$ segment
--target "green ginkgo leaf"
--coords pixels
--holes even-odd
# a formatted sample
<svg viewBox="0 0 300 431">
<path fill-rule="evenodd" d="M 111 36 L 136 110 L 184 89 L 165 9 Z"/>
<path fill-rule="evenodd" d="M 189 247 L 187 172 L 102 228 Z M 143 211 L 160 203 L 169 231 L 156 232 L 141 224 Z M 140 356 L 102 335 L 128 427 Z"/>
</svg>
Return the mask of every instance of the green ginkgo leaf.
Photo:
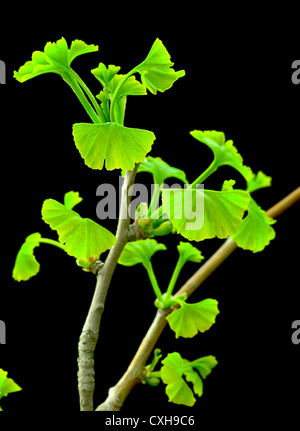
<svg viewBox="0 0 300 431">
<path fill-rule="evenodd" d="M 162 381 L 166 384 L 166 393 L 170 402 L 177 404 L 181 404 L 186 405 L 191 407 L 195 404 L 196 400 L 194 396 L 192 391 L 184 380 L 183 377 L 183 360 L 178 352 L 173 352 L 166 357 L 162 362 L 163 366 L 161 369 L 161 377 Z"/>
<path fill-rule="evenodd" d="M 203 393 L 203 383 L 202 379 L 204 379 L 210 374 L 212 370 L 217 364 L 216 358 L 210 355 L 205 357 L 200 358 L 191 362 L 183 358 L 183 373 L 185 377 L 187 382 L 191 382 L 193 385 L 193 389 L 194 393 L 200 397 Z"/>
<path fill-rule="evenodd" d="M 163 92 L 172 87 L 174 82 L 185 75 L 185 71 L 183 70 L 177 72 L 171 67 L 175 64 L 171 62 L 170 55 L 160 39 L 156 39 L 148 55 L 144 61 L 134 69 L 140 73 L 143 85 L 153 94 L 157 94 L 157 91 Z"/>
<path fill-rule="evenodd" d="M 126 170 L 133 170 L 136 163 L 141 162 L 150 150 L 155 139 L 155 135 L 149 131 L 141 129 L 128 128 L 114 122 L 110 122 L 100 124 L 78 123 L 73 125 L 73 133 L 75 144 L 88 167 L 95 169 L 102 169 L 105 161 L 105 166 L 107 170 L 111 170 L 119 168 Z"/>
<path fill-rule="evenodd" d="M 174 352 L 167 355 L 167 356 L 162 362 L 163 366 L 161 368 L 161 379 L 166 385 L 166 394 L 168 395 L 169 401 L 178 404 L 189 406 L 193 406 L 197 402 L 192 392 L 200 397 L 203 393 L 203 384 L 202 379 L 204 379 L 210 374 L 212 370 L 217 364 L 216 358 L 213 356 L 208 356 L 197 359 L 191 362 L 181 357 L 181 356 L 178 352 Z M 187 385 L 186 381 L 192 383 L 193 390 Z"/>
<path fill-rule="evenodd" d="M 162 185 L 167 178 L 176 178 L 182 181 L 187 184 L 188 183 L 185 172 L 177 168 L 171 166 L 159 157 L 148 156 L 145 160 L 142 161 L 138 168 L 138 172 L 147 172 L 152 173 L 154 182 L 156 184 Z"/>
<path fill-rule="evenodd" d="M 182 265 L 189 261 L 198 263 L 202 261 L 204 258 L 200 250 L 199 250 L 190 243 L 188 242 L 183 242 L 181 241 L 179 245 L 177 247 L 180 257 L 182 264 Z"/>
<path fill-rule="evenodd" d="M 15 263 L 12 276 L 17 281 L 26 281 L 37 274 L 39 272 L 40 266 L 36 259 L 34 255 L 34 249 L 39 246 L 39 240 L 41 237 L 40 233 L 34 233 L 28 236 L 27 236 L 16 257 Z"/>
<path fill-rule="evenodd" d="M 221 166 L 227 165 L 231 166 L 241 173 L 247 181 L 253 174 L 251 169 L 243 164 L 243 160 L 241 156 L 234 145 L 232 140 L 226 141 L 224 133 L 213 130 L 207 131 L 193 130 L 195 131 L 190 132 L 193 137 L 206 145 L 213 151 L 214 157 L 214 168 L 216 169 Z"/>
<path fill-rule="evenodd" d="M 250 250 L 255 253 L 263 250 L 275 237 L 276 233 L 272 226 L 276 221 L 267 215 L 267 213 L 257 204 L 253 198 L 250 198 L 250 201 L 248 209 L 248 214 L 243 220 L 236 233 L 232 237 L 233 241 L 235 241 L 239 247 L 244 248 L 242 249 Z"/>
<path fill-rule="evenodd" d="M 71 43 L 71 47 L 69 49 L 65 39 L 63 38 L 54 43 L 49 42 L 45 45 L 44 52 L 38 51 L 33 52 L 31 61 L 26 62 L 19 70 L 14 72 L 14 77 L 20 82 L 24 82 L 39 75 L 52 72 L 60 75 L 64 78 L 69 77 L 72 75 L 70 66 L 73 60 L 78 56 L 87 53 L 98 51 L 98 46 L 94 45 L 88 45 L 84 42 L 80 40 L 75 40 Z"/>
<path fill-rule="evenodd" d="M 166 317 L 172 330 L 175 332 L 177 338 L 181 336 L 185 338 L 193 338 L 199 331 L 204 332 L 210 328 L 215 322 L 216 317 L 219 313 L 217 300 L 211 299 L 206 299 L 198 303 L 192 304 L 180 301 L 180 308 L 172 312 Z"/>
<path fill-rule="evenodd" d="M 248 192 L 243 190 L 216 191 L 203 189 L 199 188 L 195 189 L 190 188 L 170 189 L 162 189 L 162 194 L 163 210 L 168 216 L 178 233 L 189 240 L 201 241 L 208 238 L 225 238 L 234 234 L 241 223 L 244 213 L 248 208 L 250 197 Z"/>
<path fill-rule="evenodd" d="M 70 255 L 79 259 L 97 256 L 109 249 L 116 243 L 116 237 L 106 229 L 88 218 L 83 218 L 76 212 L 67 208 L 62 204 L 52 199 L 47 199 L 44 203 L 42 209 L 42 217 L 45 222 L 49 224 L 51 228 L 57 231 L 60 243 L 65 244 L 65 251 Z"/>
<path fill-rule="evenodd" d="M 10 393 L 21 391 L 22 389 L 19 385 L 15 383 L 12 379 L 7 377 L 7 372 L 2 369 L 0 369 L 0 399 L 5 396 L 6 396 Z M 2 411 L 1 407 L 0 406 L 0 411 Z"/>
<path fill-rule="evenodd" d="M 119 259 L 118 263 L 125 266 L 133 266 L 140 263 L 147 267 L 148 267 L 150 261 L 152 256 L 158 251 L 162 250 L 166 250 L 166 246 L 164 244 L 160 243 L 153 239 L 146 239 L 144 240 L 140 240 L 133 242 L 128 242 L 124 248 Z"/>
<path fill-rule="evenodd" d="M 251 193 L 259 189 L 267 187 L 270 187 L 272 182 L 272 177 L 268 176 L 261 171 L 260 171 L 256 174 L 253 173 L 251 177 L 247 180 L 247 190 Z"/>
<path fill-rule="evenodd" d="M 107 67 L 102 63 L 100 63 L 98 67 L 94 69 L 91 70 L 91 72 L 99 81 L 104 88 L 114 77 L 118 72 L 120 70 L 120 66 L 110 65 Z"/>
<path fill-rule="evenodd" d="M 64 206 L 69 209 L 71 210 L 78 204 L 82 201 L 82 198 L 80 197 L 78 192 L 70 191 L 71 192 L 67 192 L 64 196 Z"/>
</svg>

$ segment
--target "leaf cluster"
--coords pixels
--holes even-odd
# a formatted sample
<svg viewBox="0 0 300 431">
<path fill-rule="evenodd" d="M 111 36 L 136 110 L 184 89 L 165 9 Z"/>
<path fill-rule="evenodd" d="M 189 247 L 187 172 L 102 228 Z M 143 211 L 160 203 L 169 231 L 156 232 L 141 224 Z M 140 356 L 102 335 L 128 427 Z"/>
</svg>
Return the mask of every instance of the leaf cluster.
<svg viewBox="0 0 300 431">
<path fill-rule="evenodd" d="M 180 273 L 188 262 L 200 264 L 204 258 L 200 250 L 188 241 L 181 241 L 178 245 L 178 259 L 168 285 L 164 292 L 160 288 L 152 263 L 152 258 L 156 252 L 166 250 L 165 244 L 157 242 L 154 237 L 177 233 L 187 240 L 200 242 L 206 239 L 232 237 L 239 247 L 256 252 L 263 250 L 275 236 L 274 222 L 253 198 L 252 192 L 271 185 L 271 178 L 260 171 L 256 174 L 246 165 L 232 140 L 226 140 L 223 132 L 212 130 L 195 130 L 190 132 L 195 144 L 191 156 L 198 154 L 197 144 L 205 144 L 213 153 L 213 162 L 190 184 L 184 171 L 170 165 L 159 157 L 149 155 L 156 137 L 152 131 L 124 126 L 127 101 L 128 96 L 144 96 L 149 92 L 154 95 L 170 89 L 177 80 L 186 74 L 183 70 L 175 71 L 168 51 L 160 40 L 156 39 L 144 61 L 126 73 L 120 73 L 121 66 L 100 64 L 90 71 L 100 85 L 100 92 L 95 97 L 71 65 L 79 55 L 98 51 L 98 46 L 87 44 L 80 40 L 73 41 L 69 48 L 66 39 L 62 38 L 54 43 L 48 42 L 43 51 L 34 51 L 31 59 L 13 73 L 20 83 L 47 73 L 54 73 L 60 76 L 72 89 L 92 121 L 73 124 L 73 136 L 76 147 L 87 166 L 92 169 L 123 170 L 132 170 L 138 165 L 138 173 L 145 172 L 152 174 L 155 187 L 150 202 L 142 202 L 136 211 L 135 224 L 143 234 L 144 239 L 126 243 L 117 263 L 130 267 L 141 263 L 145 268 L 155 295 L 155 306 L 166 310 L 169 327 L 174 331 L 176 337 L 190 338 L 211 328 L 219 312 L 217 299 L 208 298 L 196 303 L 187 303 L 187 295 L 173 294 Z M 100 263 L 100 255 L 113 247 L 117 240 L 116 236 L 99 224 L 88 218 L 82 218 L 73 208 L 83 200 L 76 191 L 65 193 L 63 204 L 51 198 L 45 200 L 42 209 L 42 218 L 58 235 L 58 240 L 44 238 L 37 232 L 27 236 L 17 255 L 12 277 L 17 281 L 26 280 L 38 273 L 40 266 L 34 255 L 34 250 L 42 243 L 54 245 L 76 259 L 76 263 L 85 271 L 94 272 L 95 264 Z M 148 383 L 154 385 L 161 380 L 166 384 L 166 394 L 171 402 L 193 406 L 196 400 L 194 395 L 201 396 L 203 392 L 203 381 L 217 364 L 215 356 L 207 356 L 191 361 L 185 359 L 177 352 L 172 352 L 164 359 L 160 371 L 153 371 L 161 356 L 158 352 L 152 363 L 146 367 Z M 223 183 L 221 190 L 211 190 L 204 188 L 203 183 L 222 166 L 230 166 L 234 172 L 242 176 L 246 185 L 245 189 L 235 189 L 235 181 L 231 177 Z M 10 391 L 21 390 L 0 371 L 0 390 L 5 395 Z M 175 178 L 183 183 L 183 187 L 166 187 L 165 180 L 169 178 Z"/>
</svg>

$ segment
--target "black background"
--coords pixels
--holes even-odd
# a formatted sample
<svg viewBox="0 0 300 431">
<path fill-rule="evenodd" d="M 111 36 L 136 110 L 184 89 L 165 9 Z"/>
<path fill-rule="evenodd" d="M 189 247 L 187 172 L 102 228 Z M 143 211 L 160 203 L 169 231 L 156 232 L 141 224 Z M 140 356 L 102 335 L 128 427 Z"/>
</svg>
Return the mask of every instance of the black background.
<svg viewBox="0 0 300 431">
<path fill-rule="evenodd" d="M 99 52 L 81 56 L 72 65 L 96 95 L 101 89 L 89 71 L 100 63 L 121 65 L 121 72 L 126 73 L 145 58 L 156 37 L 161 39 L 171 55 L 175 70 L 185 69 L 187 75 L 175 83 L 172 89 L 162 94 L 129 98 L 124 125 L 152 130 L 157 137 L 150 155 L 161 157 L 170 164 L 186 171 L 189 180 L 193 181 L 211 162 L 211 152 L 188 135 L 190 130 L 220 130 L 235 143 L 246 163 L 255 171 L 262 170 L 273 178 L 273 187 L 256 192 L 256 200 L 266 210 L 299 185 L 299 107 L 300 88 L 291 83 L 291 62 L 300 57 L 294 33 L 283 28 L 281 20 L 258 14 L 241 13 L 233 17 L 193 9 L 169 11 L 163 15 L 158 7 L 113 9 L 87 3 L 84 8 L 62 15 L 53 5 L 44 11 L 18 10 L 19 21 L 11 11 L 7 16 L 11 25 L 1 29 L 0 57 L 7 65 L 7 83 L 1 86 L 1 138 L 2 268 L 0 304 L 0 318 L 7 326 L 7 345 L 0 345 L 0 365 L 24 390 L 0 401 L 7 413 L 21 412 L 33 417 L 37 412 L 66 413 L 71 417 L 79 411 L 76 376 L 77 368 L 77 343 L 92 297 L 95 281 L 92 275 L 84 273 L 75 265 L 74 260 L 53 247 L 42 245 L 35 252 L 41 267 L 40 273 L 29 281 L 18 283 L 10 278 L 15 256 L 25 237 L 34 231 L 55 239 L 55 233 L 41 221 L 40 212 L 43 201 L 50 197 L 61 201 L 65 192 L 76 189 L 85 200 L 77 207 L 81 215 L 96 220 L 97 186 L 103 182 L 118 183 L 118 172 L 94 171 L 85 166 L 72 140 L 72 123 L 90 121 L 71 90 L 57 75 L 45 75 L 21 84 L 12 78 L 13 71 L 29 60 L 34 50 L 42 50 L 47 41 L 55 41 L 64 36 L 69 43 L 76 38 L 99 45 Z M 240 411 L 247 420 L 261 418 L 269 421 L 281 415 L 292 419 L 298 401 L 300 346 L 291 343 L 292 322 L 300 318 L 298 269 L 299 203 L 279 217 L 275 226 L 277 237 L 261 254 L 238 250 L 205 282 L 192 298 L 195 302 L 210 297 L 218 300 L 220 312 L 215 325 L 207 332 L 192 339 L 176 339 L 167 327 L 157 344 L 165 354 L 176 350 L 189 360 L 210 354 L 215 355 L 219 363 L 204 383 L 204 394 L 192 409 L 168 403 L 163 384 L 155 388 L 140 385 L 134 389 L 124 404 L 122 415 L 181 414 L 195 415 L 198 421 L 221 419 L 223 423 L 234 424 Z M 96 355 L 96 377 L 95 406 L 106 398 L 108 388 L 116 383 L 126 369 L 155 314 L 152 291 L 143 268 L 118 267 L 108 294 Z M 168 252 L 159 252 L 152 260 L 161 289 L 167 285 L 177 257 L 176 247 L 180 237 L 166 237 Z M 209 179 L 204 186 L 220 188 L 224 179 L 235 178 L 243 186 L 242 180 L 231 169 L 221 168 L 219 177 Z M 207 259 L 221 245 L 222 241 L 215 239 L 197 245 Z M 181 284 L 194 272 L 197 266 L 190 262 L 181 274 Z M 103 226 L 115 230 L 116 221 L 104 221 Z M 150 183 L 149 175 L 140 173 L 139 181 Z"/>
</svg>

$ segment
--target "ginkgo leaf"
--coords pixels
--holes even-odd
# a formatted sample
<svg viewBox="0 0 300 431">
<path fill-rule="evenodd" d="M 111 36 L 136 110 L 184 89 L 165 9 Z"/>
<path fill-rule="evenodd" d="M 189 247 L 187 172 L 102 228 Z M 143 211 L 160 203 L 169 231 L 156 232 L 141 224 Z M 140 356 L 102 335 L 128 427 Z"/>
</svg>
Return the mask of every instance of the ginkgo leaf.
<svg viewBox="0 0 300 431">
<path fill-rule="evenodd" d="M 161 369 L 161 377 L 162 381 L 166 384 L 166 393 L 169 399 L 169 402 L 172 402 L 176 404 L 181 404 L 189 406 L 193 406 L 196 401 L 192 391 L 184 380 L 183 377 L 183 362 L 182 358 L 178 352 L 173 352 L 166 357 L 162 362 L 163 366 Z"/>
<path fill-rule="evenodd" d="M 174 82 L 185 75 L 185 71 L 183 70 L 176 72 L 171 67 L 175 64 L 171 62 L 169 54 L 162 42 L 158 39 L 156 39 L 148 55 L 144 61 L 134 69 L 140 73 L 143 85 L 153 94 L 157 94 L 157 91 L 163 92 L 172 87 Z"/>
<path fill-rule="evenodd" d="M 208 356 L 197 359 L 191 362 L 186 359 L 182 358 L 178 352 L 174 352 L 167 355 L 167 356 L 162 362 L 163 366 L 161 368 L 161 379 L 166 385 L 166 393 L 168 396 L 170 402 L 189 406 L 193 406 L 196 401 L 193 392 L 200 397 L 203 393 L 203 384 L 202 379 L 204 379 L 210 374 L 212 370 L 217 364 L 216 358 L 213 356 Z M 193 391 L 192 391 L 185 381 L 193 383 Z"/>
<path fill-rule="evenodd" d="M 247 190 L 251 193 L 259 189 L 267 187 L 270 187 L 272 182 L 272 177 L 268 176 L 261 171 L 260 171 L 256 174 L 252 173 L 254 174 L 247 180 Z"/>
<path fill-rule="evenodd" d="M 107 67 L 102 63 L 100 63 L 98 67 L 94 69 L 91 70 L 91 73 L 99 80 L 103 87 L 111 81 L 116 74 L 117 74 L 121 67 L 120 66 L 110 65 Z"/>
<path fill-rule="evenodd" d="M 185 377 L 187 382 L 191 382 L 193 385 L 193 389 L 194 393 L 200 397 L 203 393 L 203 383 L 202 378 L 204 379 L 210 374 L 212 370 L 217 364 L 216 358 L 210 355 L 209 356 L 203 357 L 191 362 L 183 358 L 183 373 Z"/>
<path fill-rule="evenodd" d="M 146 95 L 147 93 L 145 86 L 140 83 L 134 76 L 130 76 L 121 86 L 118 92 L 117 98 L 119 99 L 125 96 L 129 96 Z M 116 74 L 113 78 L 110 83 L 109 88 L 110 93 L 113 95 L 115 90 L 117 87 L 120 81 L 125 75 L 120 74 Z"/>
<path fill-rule="evenodd" d="M 7 372 L 2 369 L 0 369 L 0 399 L 7 395 L 11 393 L 17 392 L 22 390 L 22 389 L 19 385 L 15 383 L 13 379 L 7 377 Z M 0 406 L 0 411 L 2 411 L 1 407 Z"/>
<path fill-rule="evenodd" d="M 160 243 L 153 239 L 147 239 L 143 240 L 139 240 L 134 242 L 128 242 L 124 248 L 119 259 L 118 263 L 125 266 L 132 266 L 140 263 L 147 267 L 150 261 L 152 256 L 158 251 L 162 250 L 166 250 L 166 246 L 164 244 Z"/>
<path fill-rule="evenodd" d="M 40 233 L 34 233 L 28 236 L 27 236 L 16 257 L 15 263 L 12 276 L 17 281 L 26 281 L 37 274 L 39 272 L 40 266 L 36 259 L 34 255 L 34 249 L 39 246 L 39 241 L 38 241 L 41 237 Z"/>
<path fill-rule="evenodd" d="M 182 181 L 187 184 L 188 182 L 186 178 L 186 175 L 184 171 L 177 168 L 171 166 L 159 157 L 148 156 L 145 160 L 143 160 L 139 166 L 138 172 L 147 172 L 152 173 L 155 185 L 156 184 L 162 185 L 167 178 L 176 178 Z"/>
<path fill-rule="evenodd" d="M 189 188 L 171 189 L 162 189 L 162 194 L 163 210 L 169 217 L 177 232 L 189 240 L 193 240 L 200 241 L 209 238 L 226 238 L 236 232 L 239 225 L 241 224 L 244 213 L 248 207 L 250 197 L 248 192 L 243 190 L 218 191 L 206 190 L 199 188 L 193 189 Z"/>
<path fill-rule="evenodd" d="M 190 304 L 180 300 L 180 308 L 172 312 L 166 317 L 172 330 L 176 333 L 176 338 L 181 336 L 185 338 L 193 338 L 199 331 L 204 332 L 210 328 L 215 321 L 216 317 L 219 313 L 217 300 L 212 299 L 206 299 L 194 304 Z"/>
<path fill-rule="evenodd" d="M 77 259 L 88 258 L 94 256 L 98 256 L 105 251 L 111 248 L 116 242 L 116 237 L 106 229 L 88 218 L 83 218 L 76 212 L 67 208 L 62 204 L 52 199 L 47 199 L 44 203 L 42 209 L 42 217 L 44 221 L 50 225 L 50 227 L 58 232 L 60 242 L 65 245 L 65 250 L 68 254 L 77 258 Z"/>
<path fill-rule="evenodd" d="M 237 243 L 238 246 L 244 249 L 249 250 L 255 253 L 261 251 L 274 239 L 276 234 L 274 229 L 270 226 L 277 221 L 267 215 L 267 213 L 257 204 L 253 198 L 250 198 L 250 201 L 248 209 L 248 214 L 243 220 L 236 233 L 232 236 L 232 240 Z"/>
<path fill-rule="evenodd" d="M 183 242 L 181 241 L 179 245 L 177 247 L 182 263 L 183 264 L 184 264 L 188 261 L 196 262 L 197 263 L 201 262 L 204 258 L 200 250 L 199 250 L 190 243 L 188 242 Z"/>
<path fill-rule="evenodd" d="M 80 40 L 76 40 L 71 43 L 71 46 L 69 50 L 66 39 L 62 38 L 55 43 L 49 42 L 45 45 L 44 52 L 38 51 L 33 52 L 31 61 L 26 62 L 19 70 L 14 72 L 14 76 L 19 82 L 23 82 L 42 74 L 51 72 L 59 74 L 63 77 L 69 76 L 72 70 L 70 66 L 73 60 L 78 56 L 87 53 L 98 51 L 98 46 L 94 45 L 88 45 L 84 42 Z"/>
<path fill-rule="evenodd" d="M 73 133 L 75 144 L 88 167 L 95 169 L 102 169 L 105 161 L 106 170 L 111 170 L 119 168 L 126 170 L 133 170 L 136 163 L 141 162 L 150 150 L 155 139 L 155 135 L 149 131 L 141 129 L 128 128 L 114 122 L 110 122 L 100 124 L 78 123 L 73 125 Z"/>
<path fill-rule="evenodd" d="M 64 206 L 69 209 L 71 210 L 78 204 L 82 201 L 82 198 L 80 197 L 78 192 L 70 191 L 71 192 L 67 192 L 64 196 Z"/>
<path fill-rule="evenodd" d="M 194 138 L 208 146 L 213 152 L 214 156 L 214 166 L 216 170 L 219 166 L 227 165 L 231 166 L 241 173 L 247 181 L 253 174 L 251 168 L 244 166 L 242 156 L 238 152 L 236 148 L 233 144 L 232 140 L 225 141 L 225 136 L 223 132 L 219 132 L 214 130 L 206 131 L 195 130 L 190 133 Z"/>
</svg>

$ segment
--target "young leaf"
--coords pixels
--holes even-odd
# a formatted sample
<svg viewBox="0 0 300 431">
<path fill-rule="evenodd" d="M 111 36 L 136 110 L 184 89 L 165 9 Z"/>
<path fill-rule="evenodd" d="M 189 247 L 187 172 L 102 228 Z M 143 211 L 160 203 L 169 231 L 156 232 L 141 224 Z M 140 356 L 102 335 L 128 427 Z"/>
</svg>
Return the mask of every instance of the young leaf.
<svg viewBox="0 0 300 431">
<path fill-rule="evenodd" d="M 0 369 L 0 399 L 5 396 L 6 396 L 10 393 L 12 393 L 17 392 L 22 390 L 22 388 L 14 382 L 11 378 L 7 378 L 7 372 L 2 369 Z M 2 411 L 1 407 L 0 406 L 0 411 Z"/>
<path fill-rule="evenodd" d="M 132 95 L 133 96 L 143 95 L 147 95 L 147 92 L 145 87 L 138 81 L 136 79 L 134 76 L 131 76 L 123 83 L 118 92 L 117 99 L 118 100 L 124 97 Z M 125 75 L 120 74 L 116 74 L 110 83 L 109 90 L 112 95 L 114 95 L 113 94 L 122 78 L 123 79 Z"/>
<path fill-rule="evenodd" d="M 103 87 L 105 87 L 113 78 L 118 72 L 120 70 L 120 66 L 110 65 L 109 64 L 108 68 L 102 63 L 100 63 L 98 67 L 94 69 L 91 70 L 91 73 L 99 80 Z"/>
<path fill-rule="evenodd" d="M 138 172 L 147 172 L 152 173 L 154 182 L 156 184 L 162 185 L 167 178 L 176 178 L 182 181 L 187 184 L 188 183 L 185 172 L 177 168 L 171 166 L 159 157 L 155 157 L 149 156 L 139 164 Z"/>
<path fill-rule="evenodd" d="M 33 52 L 32 56 L 32 60 L 27 62 L 16 71 L 14 72 L 14 76 L 19 82 L 23 82 L 42 74 L 51 72 L 59 74 L 64 78 L 70 75 L 71 70 L 70 66 L 73 60 L 78 56 L 87 53 L 98 51 L 98 46 L 94 45 L 87 45 L 85 42 L 78 40 L 73 41 L 69 50 L 66 39 L 62 38 L 55 43 L 49 42 L 45 45 L 44 52 L 38 51 Z"/>
<path fill-rule="evenodd" d="M 166 385 L 166 393 L 168 396 L 170 402 L 191 406 L 195 404 L 196 400 L 191 389 L 186 383 L 184 379 L 185 378 L 187 382 L 191 382 L 193 385 L 193 392 L 200 397 L 203 393 L 203 384 L 202 379 L 204 379 L 210 374 L 212 370 L 217 364 L 216 358 L 213 356 L 209 356 L 203 357 L 191 362 L 181 357 L 181 355 L 177 352 L 173 352 L 166 357 L 162 362 L 163 366 L 161 369 L 161 379 Z"/>
<path fill-rule="evenodd" d="M 259 189 L 271 186 L 272 178 L 268 176 L 261 171 L 260 171 L 256 174 L 254 174 L 248 179 L 247 184 L 247 190 L 251 193 Z"/>
<path fill-rule="evenodd" d="M 185 71 L 183 70 L 176 72 L 171 67 L 175 64 L 170 61 L 170 56 L 162 42 L 158 39 L 156 39 L 148 55 L 144 61 L 134 69 L 140 73 L 143 85 L 153 94 L 157 94 L 157 91 L 163 92 L 172 87 L 173 84 L 176 80 L 185 75 Z"/>
<path fill-rule="evenodd" d="M 64 203 L 65 207 L 71 210 L 78 204 L 82 201 L 82 198 L 80 197 L 78 192 L 70 191 L 71 192 L 67 192 L 64 196 Z"/>
<path fill-rule="evenodd" d="M 33 253 L 35 248 L 39 246 L 39 240 L 41 237 L 40 233 L 33 233 L 26 238 L 17 255 L 15 263 L 13 270 L 13 278 L 17 281 L 26 281 L 37 274 L 39 272 L 40 266 L 35 257 Z"/>
<path fill-rule="evenodd" d="M 166 250 L 166 246 L 164 244 L 160 243 L 153 239 L 145 239 L 127 243 L 123 250 L 118 262 L 120 264 L 126 266 L 131 266 L 135 265 L 139 263 L 143 264 L 147 268 L 152 256 L 158 251 L 162 250 Z"/>
<path fill-rule="evenodd" d="M 180 301 L 180 308 L 172 312 L 166 317 L 172 330 L 176 333 L 176 338 L 181 336 L 185 338 L 193 338 L 199 331 L 204 332 L 210 328 L 215 321 L 216 317 L 219 313 L 217 300 L 211 299 L 206 299 L 198 303 L 192 304 Z"/>
<path fill-rule="evenodd" d="M 141 162 L 150 150 L 156 136 L 150 131 L 140 129 L 128 128 L 116 123 L 109 122 L 107 123 L 98 124 L 78 123 L 73 125 L 73 134 L 76 146 L 84 159 L 87 166 L 94 169 L 102 169 L 105 161 L 106 170 L 111 170 L 119 168 L 126 170 L 133 170 L 136 163 Z"/>
<path fill-rule="evenodd" d="M 275 230 L 270 226 L 277 221 L 267 215 L 267 213 L 257 204 L 253 198 L 250 198 L 250 201 L 248 209 L 248 214 L 243 220 L 236 233 L 232 236 L 232 240 L 236 242 L 238 246 L 244 249 L 253 251 L 255 253 L 263 250 L 275 237 Z"/>
<path fill-rule="evenodd" d="M 196 401 L 192 391 L 184 380 L 183 377 L 183 362 L 182 358 L 179 353 L 173 352 L 166 357 L 162 362 L 163 366 L 161 369 L 161 376 L 162 380 L 166 385 L 166 394 L 168 395 L 169 401 L 177 404 L 181 404 L 189 406 L 193 406 Z"/>
<path fill-rule="evenodd" d="M 116 242 L 116 237 L 106 229 L 88 218 L 83 218 L 76 212 L 67 208 L 62 204 L 52 199 L 47 199 L 44 203 L 42 209 L 42 217 L 44 221 L 50 225 L 50 227 L 58 232 L 60 242 L 65 245 L 65 250 L 68 254 L 77 258 L 77 259 L 88 258 L 94 256 L 98 256 L 105 251 L 111 248 Z"/>
<path fill-rule="evenodd" d="M 183 358 L 183 372 L 185 376 L 187 382 L 191 382 L 193 385 L 193 389 L 194 393 L 200 397 L 203 393 L 203 383 L 201 377 L 204 379 L 210 374 L 212 370 L 217 364 L 216 358 L 213 356 L 206 356 L 191 362 Z"/>
<path fill-rule="evenodd" d="M 163 210 L 168 216 L 178 233 L 189 240 L 201 241 L 208 238 L 226 238 L 236 232 L 239 225 L 241 224 L 243 215 L 248 207 L 250 197 L 248 192 L 242 190 L 218 191 L 186 188 L 188 189 L 178 189 L 163 189 L 162 194 Z"/>
<path fill-rule="evenodd" d="M 190 132 L 193 137 L 206 145 L 213 151 L 214 157 L 214 168 L 216 169 L 221 166 L 226 165 L 231 166 L 241 173 L 242 176 L 247 180 L 253 175 L 252 170 L 248 167 L 244 165 L 242 157 L 238 152 L 236 148 L 233 144 L 232 140 L 225 141 L 225 136 L 223 132 L 213 131 L 203 131 L 195 130 Z"/>
<path fill-rule="evenodd" d="M 197 263 L 201 262 L 204 258 L 200 250 L 199 250 L 191 244 L 187 242 L 183 242 L 181 241 L 179 245 L 177 247 L 182 263 L 182 265 L 186 263 L 188 261 L 196 262 Z"/>
</svg>

